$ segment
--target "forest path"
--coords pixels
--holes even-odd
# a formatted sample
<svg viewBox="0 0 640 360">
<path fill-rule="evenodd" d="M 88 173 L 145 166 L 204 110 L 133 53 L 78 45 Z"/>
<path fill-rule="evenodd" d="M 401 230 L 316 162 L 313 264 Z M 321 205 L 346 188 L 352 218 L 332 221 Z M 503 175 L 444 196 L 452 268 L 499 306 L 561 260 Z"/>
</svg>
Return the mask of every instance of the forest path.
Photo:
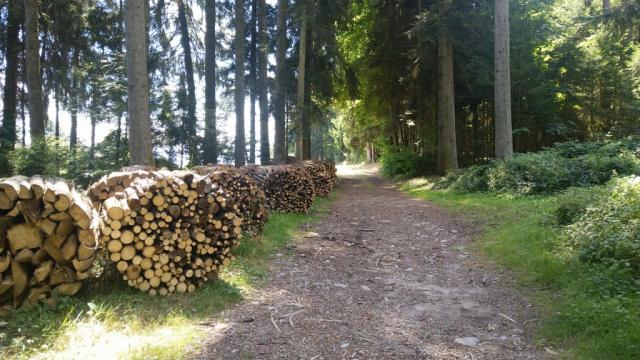
<svg viewBox="0 0 640 360">
<path fill-rule="evenodd" d="M 343 174 L 338 184 L 339 199 L 331 204 L 329 212 L 319 221 L 308 226 L 307 233 L 282 252 L 290 253 L 274 260 L 267 285 L 222 315 L 225 323 L 214 323 L 209 329 L 210 334 L 194 358 L 201 359 L 520 359 L 540 359 L 546 357 L 530 345 L 531 333 L 535 325 L 533 312 L 528 302 L 504 285 L 509 276 L 484 265 L 465 250 L 473 229 L 431 204 L 410 198 L 366 168 L 348 167 L 340 169 Z"/>
</svg>

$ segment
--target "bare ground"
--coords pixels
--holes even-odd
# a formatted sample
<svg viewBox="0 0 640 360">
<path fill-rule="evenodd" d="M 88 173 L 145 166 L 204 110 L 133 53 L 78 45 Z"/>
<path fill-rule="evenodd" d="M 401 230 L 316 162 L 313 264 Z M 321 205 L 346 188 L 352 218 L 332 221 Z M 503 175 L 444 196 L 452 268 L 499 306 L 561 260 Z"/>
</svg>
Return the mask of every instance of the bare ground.
<svg viewBox="0 0 640 360">
<path fill-rule="evenodd" d="M 409 197 L 395 189 L 392 185 L 370 174 L 342 177 L 339 183 L 340 199 L 331 204 L 328 214 L 307 229 L 306 233 L 274 259 L 268 285 L 222 315 L 223 322 L 214 321 L 204 328 L 210 335 L 193 357 L 197 359 L 520 359 L 543 359 L 545 355 L 531 345 L 531 334 L 535 329 L 534 313 L 529 303 L 506 285 L 511 282 L 510 275 L 487 265 L 464 248 L 470 242 L 474 228 L 433 205 Z M 348 175 L 358 175 L 354 168 L 347 168 Z"/>
</svg>

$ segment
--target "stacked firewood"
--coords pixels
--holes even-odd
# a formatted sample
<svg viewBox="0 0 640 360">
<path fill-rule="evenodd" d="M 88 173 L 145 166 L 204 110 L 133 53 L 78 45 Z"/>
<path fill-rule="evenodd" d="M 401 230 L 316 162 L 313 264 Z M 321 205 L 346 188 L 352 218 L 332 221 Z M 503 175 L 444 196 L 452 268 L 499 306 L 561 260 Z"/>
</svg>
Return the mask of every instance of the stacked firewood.
<svg viewBox="0 0 640 360">
<path fill-rule="evenodd" d="M 288 165 L 283 165 L 279 166 L 244 166 L 241 171 L 252 178 L 263 190 L 265 194 L 267 202 L 267 206 L 270 210 L 280 212 L 296 212 L 307 213 L 313 204 L 315 193 L 313 182 L 307 170 L 300 166 Z"/>
<path fill-rule="evenodd" d="M 129 285 L 151 294 L 165 295 L 176 292 L 180 293 L 191 292 L 207 280 L 217 277 L 218 271 L 232 260 L 231 249 L 238 244 L 241 237 L 243 219 L 238 206 L 233 201 L 231 196 L 208 176 L 200 176 L 190 172 L 163 172 L 153 172 L 152 176 L 135 178 L 122 192 L 117 192 L 102 203 L 100 215 L 101 223 L 100 243 L 107 249 L 110 258 Z"/>
<path fill-rule="evenodd" d="M 93 203 L 95 209 L 99 209 L 103 201 L 117 193 L 125 191 L 135 179 L 142 177 L 145 178 L 153 176 L 153 173 L 148 168 L 142 167 L 126 167 L 120 171 L 111 173 L 103 177 L 98 181 L 91 185 L 87 193 Z"/>
<path fill-rule="evenodd" d="M 296 164 L 304 169 L 305 169 L 310 176 L 313 182 L 317 197 L 327 197 L 332 192 L 336 182 L 337 177 L 336 174 L 335 166 L 331 163 L 324 161 L 308 160 L 308 161 Z"/>
<path fill-rule="evenodd" d="M 76 191 L 65 180 L 53 178 L 15 176 L 10 178 L 0 179 L 0 315 L 23 304 L 34 304 L 47 297 L 54 291 L 62 295 L 74 295 L 80 290 L 83 280 L 89 277 L 97 251 L 97 214 L 92 208 L 90 200 Z"/>
<path fill-rule="evenodd" d="M 208 165 L 191 168 L 191 170 L 200 175 L 209 177 L 213 184 L 219 185 L 231 197 L 230 202 L 238 207 L 243 218 L 243 231 L 255 234 L 260 233 L 263 229 L 268 216 L 265 194 L 252 178 L 232 166 L 226 165 Z"/>
</svg>

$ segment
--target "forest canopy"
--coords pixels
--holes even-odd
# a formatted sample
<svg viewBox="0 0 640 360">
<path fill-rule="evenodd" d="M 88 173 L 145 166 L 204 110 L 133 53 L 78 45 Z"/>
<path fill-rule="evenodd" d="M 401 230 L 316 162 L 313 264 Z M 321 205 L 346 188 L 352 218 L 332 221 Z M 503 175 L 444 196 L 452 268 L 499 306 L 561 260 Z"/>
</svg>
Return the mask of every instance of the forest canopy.
<svg viewBox="0 0 640 360">
<path fill-rule="evenodd" d="M 427 173 L 484 163 L 517 152 L 537 151 L 565 141 L 617 139 L 637 134 L 640 111 L 640 4 L 631 0 L 517 0 L 513 1 L 405 0 L 244 0 L 167 0 L 0 0 L 0 44 L 3 116 L 0 137 L 0 175 L 40 173 L 87 181 L 129 163 L 153 163 L 175 169 L 209 163 L 285 163 L 288 157 L 359 161 L 377 160 L 398 165 L 389 175 Z"/>
</svg>

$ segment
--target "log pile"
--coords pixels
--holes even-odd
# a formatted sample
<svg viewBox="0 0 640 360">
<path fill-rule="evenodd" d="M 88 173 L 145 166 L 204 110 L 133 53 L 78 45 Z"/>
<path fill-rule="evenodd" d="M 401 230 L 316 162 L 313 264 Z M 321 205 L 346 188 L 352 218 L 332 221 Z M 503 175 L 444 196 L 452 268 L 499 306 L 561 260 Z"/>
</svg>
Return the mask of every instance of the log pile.
<svg viewBox="0 0 640 360">
<path fill-rule="evenodd" d="M 217 184 L 213 184 L 210 177 L 197 175 L 191 172 L 153 172 L 152 176 L 135 178 L 122 192 L 117 192 L 102 203 L 100 215 L 101 225 L 100 243 L 107 249 L 110 259 L 130 286 L 146 291 L 152 295 L 191 292 L 206 281 L 217 277 L 218 271 L 232 260 L 231 249 L 240 242 L 243 221 L 238 208 L 231 200 L 231 196 Z"/>
<path fill-rule="evenodd" d="M 255 234 L 261 233 L 268 216 L 265 194 L 252 178 L 232 166 L 226 165 L 208 165 L 191 168 L 191 171 L 203 176 L 207 176 L 211 179 L 212 183 L 220 186 L 231 197 L 230 201 L 237 206 L 243 219 L 243 231 Z"/>
<path fill-rule="evenodd" d="M 265 194 L 267 202 L 267 206 L 270 210 L 280 212 L 294 212 L 307 213 L 313 204 L 315 193 L 313 182 L 308 172 L 303 167 L 289 165 L 273 166 L 253 166 L 242 167 L 241 171 L 252 178 L 263 190 Z"/>
<path fill-rule="evenodd" d="M 333 191 L 337 178 L 335 166 L 332 163 L 324 161 L 308 160 L 297 165 L 301 167 L 307 171 L 310 176 L 315 188 L 316 196 L 322 197 L 326 197 Z"/>
<path fill-rule="evenodd" d="M 90 186 L 87 193 L 93 204 L 94 208 L 99 209 L 102 203 L 108 198 L 126 190 L 135 179 L 152 177 L 153 173 L 149 169 L 138 167 L 127 167 L 118 172 L 114 172 L 101 178 L 101 179 Z"/>
<path fill-rule="evenodd" d="M 53 291 L 63 295 L 74 295 L 80 290 L 83 280 L 89 277 L 95 259 L 97 248 L 97 215 L 89 199 L 76 191 L 65 180 L 52 178 L 15 176 L 11 178 L 0 179 L 0 315 L 24 304 L 33 304 L 48 297 Z"/>
</svg>

